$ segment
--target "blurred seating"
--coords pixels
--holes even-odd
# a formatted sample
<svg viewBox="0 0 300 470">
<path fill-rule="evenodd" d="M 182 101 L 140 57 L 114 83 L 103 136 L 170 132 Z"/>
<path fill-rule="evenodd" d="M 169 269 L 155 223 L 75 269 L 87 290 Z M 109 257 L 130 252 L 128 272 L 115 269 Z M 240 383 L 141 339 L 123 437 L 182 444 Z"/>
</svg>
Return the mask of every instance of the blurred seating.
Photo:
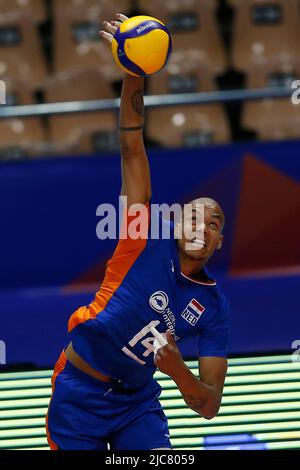
<svg viewBox="0 0 300 470">
<path fill-rule="evenodd" d="M 108 19 L 115 17 L 115 13 L 122 13 L 126 15 L 129 11 L 131 7 L 131 0 L 63 0 L 53 0 L 54 15 L 57 16 L 63 15 L 72 16 L 75 10 L 79 11 L 83 15 L 89 17 L 92 21 L 96 17 L 103 16 L 104 13 L 110 15 L 104 19 Z"/>
<path fill-rule="evenodd" d="M 62 116 L 51 116 L 49 119 L 49 124 L 51 140 L 51 145 L 53 153 L 72 152 L 72 154 L 116 151 L 118 149 L 117 122 L 117 117 L 115 111 L 105 111 L 103 112 L 96 112 L 75 114 Z M 45 97 L 47 102 L 51 103 L 55 102 L 78 101 L 105 99 L 116 98 L 109 82 L 105 81 L 97 71 L 83 71 L 80 74 L 70 76 L 64 75 L 59 76 L 48 81 L 45 88 Z"/>
<path fill-rule="evenodd" d="M 151 141 L 165 148 L 178 147 L 198 147 L 218 143 L 226 143 L 230 141 L 230 134 L 226 118 L 222 110 L 216 105 L 205 106 L 195 105 L 189 106 L 182 106 L 174 108 L 165 108 L 158 110 L 150 110 L 148 119 L 147 134 Z"/>
<path fill-rule="evenodd" d="M 11 160 L 24 158 L 28 156 L 37 156 L 43 153 L 46 138 L 45 129 L 42 120 L 37 117 L 21 118 L 16 118 L 0 119 L 0 133 L 1 137 L 0 142 L 0 160 Z M 31 91 L 23 86 L 22 88 L 7 88 L 7 105 L 25 105 L 33 103 L 33 97 Z"/>
<path fill-rule="evenodd" d="M 112 57 L 111 52 L 101 37 L 100 39 L 99 33 L 103 26 L 102 21 L 107 20 L 114 19 L 117 12 L 121 11 L 125 13 L 129 11 L 130 4 L 129 0 L 119 0 L 114 2 L 106 0 L 54 0 L 54 72 L 57 74 L 62 72 L 72 74 L 84 69 L 97 70 L 102 73 L 102 75 L 111 80 L 118 80 L 123 76 L 122 72 L 115 64 Z"/>
<path fill-rule="evenodd" d="M 24 85 L 32 89 L 38 88 L 47 75 L 47 66 L 42 47 L 42 43 L 38 31 L 37 26 L 28 19 L 23 18 L 13 21 L 0 23 L 0 79 L 5 81 L 7 84 L 20 83 L 20 87 Z"/>
<path fill-rule="evenodd" d="M 228 121 L 222 105 L 216 104 L 209 104 L 207 105 L 183 105 L 173 106 L 156 109 L 149 109 L 147 112 L 147 136 L 152 142 L 164 147 L 196 147 L 212 143 L 224 143 L 230 141 L 230 133 Z M 171 74 L 167 68 L 159 74 L 153 75 L 149 80 L 149 93 L 152 95 L 170 93 L 189 93 L 203 91 L 212 91 L 216 89 L 216 84 L 214 79 L 205 69 L 190 71 L 190 73 L 180 74 Z"/>
<path fill-rule="evenodd" d="M 243 104 L 242 118 L 242 126 L 257 133 L 257 137 L 261 140 L 274 140 L 296 138 L 300 138 L 300 118 L 299 107 L 293 104 L 291 98 L 269 99 L 255 101 L 248 101 Z M 300 79 L 300 65 L 296 67 L 288 64 L 283 67 L 276 67 L 272 66 L 266 67 L 257 67 L 250 72 L 247 77 L 247 87 L 250 88 L 284 87 L 291 88 L 292 81 Z"/>
<path fill-rule="evenodd" d="M 71 149 L 71 155 L 98 154 L 102 154 L 119 153 L 119 145 L 118 134 L 116 128 L 116 115 L 112 112 L 104 112 L 102 113 L 98 113 L 98 118 L 97 125 L 90 127 L 89 132 L 81 133 L 77 145 Z"/>
<path fill-rule="evenodd" d="M 227 62 L 223 42 L 218 27 L 217 21 L 215 16 L 217 4 L 216 0 L 207 0 L 199 2 L 198 0 L 167 0 L 163 2 L 160 0 L 139 0 L 139 10 L 157 18 L 164 22 L 168 27 L 172 35 L 173 43 L 173 54 L 171 55 L 170 62 L 179 72 L 181 71 L 179 67 L 185 63 L 188 68 L 195 67 L 204 67 L 210 70 L 212 74 L 217 75 L 221 74 L 226 70 Z"/>
<path fill-rule="evenodd" d="M 233 28 L 233 35 L 231 56 L 231 61 L 234 67 L 239 71 L 246 72 L 250 71 L 253 66 L 265 64 L 273 65 L 283 63 L 295 61 L 299 61 L 300 47 L 300 23 L 299 4 L 298 0 L 229 0 L 230 4 L 235 8 L 235 16 Z"/>
<path fill-rule="evenodd" d="M 48 17 L 46 3 L 44 0 L 0 0 L 0 23 L 7 21 L 15 21 L 23 17 L 27 18 L 36 23 L 39 24 L 46 21 Z"/>
<path fill-rule="evenodd" d="M 200 91 L 213 91 L 217 89 L 216 79 L 205 69 L 192 68 L 180 73 L 174 73 L 174 69 L 171 65 L 167 65 L 166 68 L 158 73 L 151 76 L 147 80 L 147 86 L 148 94 L 154 95 L 158 94 L 177 93 L 192 93 Z"/>
</svg>

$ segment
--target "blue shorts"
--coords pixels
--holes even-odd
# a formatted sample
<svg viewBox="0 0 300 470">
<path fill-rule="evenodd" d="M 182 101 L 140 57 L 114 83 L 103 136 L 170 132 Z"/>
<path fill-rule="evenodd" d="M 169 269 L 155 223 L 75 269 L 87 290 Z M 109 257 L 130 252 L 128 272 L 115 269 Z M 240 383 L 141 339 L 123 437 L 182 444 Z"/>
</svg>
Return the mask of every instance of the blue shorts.
<svg viewBox="0 0 300 470">
<path fill-rule="evenodd" d="M 114 386 L 112 383 L 99 381 L 78 370 L 67 361 L 63 352 L 56 366 L 52 380 L 53 393 L 49 406 L 47 417 L 47 434 L 50 447 L 54 450 L 123 450 L 150 450 L 156 448 L 171 448 L 167 420 L 158 399 L 161 389 L 157 382 L 152 379 L 147 385 L 139 389 L 124 390 Z"/>
</svg>

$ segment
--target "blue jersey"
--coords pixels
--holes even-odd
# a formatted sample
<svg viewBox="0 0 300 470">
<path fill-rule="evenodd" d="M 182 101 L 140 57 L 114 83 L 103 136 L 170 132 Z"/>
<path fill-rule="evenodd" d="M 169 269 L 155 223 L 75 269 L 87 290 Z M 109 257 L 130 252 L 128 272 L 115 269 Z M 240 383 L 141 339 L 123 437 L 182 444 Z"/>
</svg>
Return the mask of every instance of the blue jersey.
<svg viewBox="0 0 300 470">
<path fill-rule="evenodd" d="M 165 333 L 167 329 L 171 330 L 177 342 L 192 337 L 198 336 L 198 355 L 226 357 L 230 330 L 229 307 L 225 297 L 215 283 L 204 270 L 204 281 L 200 283 L 181 274 L 177 244 L 171 223 L 171 237 L 167 239 L 141 239 L 134 240 L 130 238 L 120 240 L 114 253 L 107 266 L 104 280 L 92 304 L 78 309 L 71 317 L 69 323 L 69 334 L 75 351 L 88 363 L 97 370 L 113 378 L 121 380 L 133 387 L 140 387 L 152 378 L 155 370 L 153 346 L 154 338 L 150 327 L 154 327 L 161 333 Z M 133 221 L 129 216 L 128 221 Z"/>
</svg>

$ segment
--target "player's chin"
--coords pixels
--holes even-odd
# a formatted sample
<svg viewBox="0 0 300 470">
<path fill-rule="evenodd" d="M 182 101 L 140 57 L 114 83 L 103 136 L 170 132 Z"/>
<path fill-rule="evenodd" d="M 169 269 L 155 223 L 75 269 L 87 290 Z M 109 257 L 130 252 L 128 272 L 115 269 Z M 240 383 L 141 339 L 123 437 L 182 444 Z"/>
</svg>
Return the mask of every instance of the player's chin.
<svg viewBox="0 0 300 470">
<path fill-rule="evenodd" d="M 203 249 L 186 249 L 185 252 L 187 256 L 191 259 L 200 261 L 201 260 L 206 260 L 208 257 L 208 253 L 207 253 L 205 248 L 201 248 Z"/>
</svg>

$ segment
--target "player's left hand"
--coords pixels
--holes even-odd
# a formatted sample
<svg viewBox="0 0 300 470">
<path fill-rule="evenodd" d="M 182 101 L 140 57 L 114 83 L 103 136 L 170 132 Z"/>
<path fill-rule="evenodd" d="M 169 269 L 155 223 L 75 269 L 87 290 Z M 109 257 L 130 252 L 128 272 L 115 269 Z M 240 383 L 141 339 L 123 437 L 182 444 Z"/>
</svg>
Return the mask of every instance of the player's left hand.
<svg viewBox="0 0 300 470">
<path fill-rule="evenodd" d="M 184 365 L 184 362 L 181 354 L 177 346 L 173 336 L 170 330 L 167 330 L 164 345 L 158 349 L 155 355 L 154 360 L 155 364 L 160 371 L 168 375 L 172 378 L 176 376 L 180 367 Z M 159 343 L 161 339 L 160 336 L 164 339 L 160 333 L 156 332 L 159 336 L 159 337 L 154 333 Z"/>
</svg>

